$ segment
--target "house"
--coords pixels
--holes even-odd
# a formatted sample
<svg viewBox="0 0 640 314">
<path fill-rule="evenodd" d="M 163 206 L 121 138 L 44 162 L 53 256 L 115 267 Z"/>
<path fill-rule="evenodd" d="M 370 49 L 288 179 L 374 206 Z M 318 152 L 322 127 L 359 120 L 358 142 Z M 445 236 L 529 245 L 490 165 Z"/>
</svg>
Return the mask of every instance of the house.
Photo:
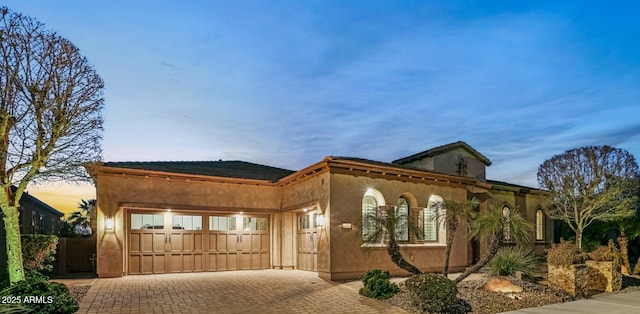
<svg viewBox="0 0 640 314">
<path fill-rule="evenodd" d="M 425 237 L 418 237 L 407 230 L 399 232 L 402 254 L 423 271 L 442 271 L 447 229 L 430 219 L 437 207 L 429 206 L 447 197 L 462 201 L 475 196 L 481 203 L 480 212 L 486 212 L 490 201 L 502 202 L 507 210 L 517 207 L 524 216 L 535 225 L 534 248 L 543 250 L 553 238 L 553 225 L 540 208 L 542 190 L 486 179 L 486 167 L 491 165 L 491 161 L 465 142 L 457 142 L 424 151 L 389 163 L 357 158 L 329 156 L 318 162 L 298 171 L 289 170 L 239 161 L 169 162 L 108 162 L 86 166 L 95 179 L 97 191 L 97 272 L 99 277 L 116 277 L 134 274 L 239 270 L 244 269 L 299 269 L 317 272 L 320 277 L 333 280 L 352 279 L 372 268 L 386 269 L 395 274 L 403 274 L 388 258 L 384 244 L 364 244 L 362 238 L 370 228 L 362 217 L 381 208 L 392 206 L 419 222 Z M 450 265 L 451 271 L 460 271 L 466 268 L 486 250 L 486 245 L 469 239 L 466 228 L 459 228 L 453 248 Z"/>
<path fill-rule="evenodd" d="M 49 234 L 58 235 L 61 224 L 61 218 L 65 215 L 59 211 L 26 192 L 22 196 L 20 201 L 19 216 L 20 230 L 21 234 Z M 0 269 L 6 269 L 7 256 L 6 255 L 6 232 L 4 226 L 4 220 L 0 218 Z M 15 191 L 15 187 L 11 188 Z"/>
</svg>

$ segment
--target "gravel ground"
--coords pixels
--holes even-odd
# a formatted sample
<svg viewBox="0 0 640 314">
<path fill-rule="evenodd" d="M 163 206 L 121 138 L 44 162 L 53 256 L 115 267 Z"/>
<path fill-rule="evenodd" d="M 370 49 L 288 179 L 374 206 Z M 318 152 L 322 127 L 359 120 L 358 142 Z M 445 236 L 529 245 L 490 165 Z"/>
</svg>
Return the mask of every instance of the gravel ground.
<svg viewBox="0 0 640 314">
<path fill-rule="evenodd" d="M 77 302 L 80 303 L 81 299 L 85 296 L 91 286 L 92 285 L 84 285 L 82 286 L 73 286 L 69 287 L 69 290 L 72 295 Z"/>
<path fill-rule="evenodd" d="M 466 301 L 472 306 L 473 312 L 482 314 L 497 313 L 525 308 L 536 307 L 551 304 L 566 302 L 575 300 L 575 298 L 560 290 L 552 288 L 546 285 L 533 283 L 512 278 L 507 278 L 513 283 L 522 287 L 524 292 L 517 294 L 517 298 L 513 298 L 501 293 L 487 291 L 480 289 L 487 279 L 466 280 L 458 284 L 458 296 Z M 401 292 L 386 301 L 390 303 L 416 313 L 419 313 L 418 309 L 414 307 L 409 295 L 401 282 Z M 640 277 L 633 277 L 625 276 L 623 279 L 623 289 L 615 293 L 623 293 L 635 291 L 640 291 Z"/>
<path fill-rule="evenodd" d="M 514 279 L 509 280 L 523 288 L 523 292 L 517 294 L 517 298 L 512 298 L 502 293 L 492 292 L 477 288 L 482 286 L 486 281 L 481 279 L 479 280 L 470 280 L 461 282 L 458 286 L 459 293 L 458 296 L 468 302 L 472 308 L 474 313 L 479 313 L 483 314 L 504 312 L 523 308 L 534 307 L 550 304 L 565 302 L 574 300 L 574 298 L 563 292 L 544 285 L 536 284 Z M 387 301 L 392 304 L 413 312 L 419 312 L 411 303 L 410 296 L 403 288 L 402 291 Z"/>
</svg>

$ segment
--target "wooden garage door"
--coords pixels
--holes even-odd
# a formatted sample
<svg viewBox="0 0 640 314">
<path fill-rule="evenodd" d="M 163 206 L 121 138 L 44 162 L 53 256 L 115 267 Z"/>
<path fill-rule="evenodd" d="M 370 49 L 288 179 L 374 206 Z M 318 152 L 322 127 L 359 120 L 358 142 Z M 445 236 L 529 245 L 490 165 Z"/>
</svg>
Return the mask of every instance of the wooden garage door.
<svg viewBox="0 0 640 314">
<path fill-rule="evenodd" d="M 318 214 L 314 212 L 315 213 L 302 213 L 298 215 L 297 224 L 297 268 L 303 270 L 317 271 L 318 239 L 318 231 L 317 220 Z"/>
<path fill-rule="evenodd" d="M 187 214 L 164 212 L 147 212 L 143 213 L 129 213 L 129 235 L 128 274 L 146 274 L 176 272 L 186 272 L 203 271 L 205 263 L 203 220 L 200 214 Z"/>
<path fill-rule="evenodd" d="M 255 269 L 266 269 L 270 267 L 269 256 L 269 220 L 267 216 L 227 215 L 208 215 L 208 230 L 207 234 L 208 242 L 208 265 L 207 270 L 213 271 L 220 270 Z"/>
</svg>

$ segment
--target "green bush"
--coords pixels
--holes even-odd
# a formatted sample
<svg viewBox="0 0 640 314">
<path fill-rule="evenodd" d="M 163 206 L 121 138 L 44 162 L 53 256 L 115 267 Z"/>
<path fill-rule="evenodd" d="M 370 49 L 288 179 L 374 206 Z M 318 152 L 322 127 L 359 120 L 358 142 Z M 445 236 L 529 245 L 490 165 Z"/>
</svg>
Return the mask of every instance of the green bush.
<svg viewBox="0 0 640 314">
<path fill-rule="evenodd" d="M 420 274 L 412 277 L 406 280 L 405 284 L 412 296 L 413 303 L 423 312 L 438 313 L 466 313 L 471 311 L 470 305 L 465 301 L 457 297 L 458 291 L 454 282 L 439 274 Z"/>
<path fill-rule="evenodd" d="M 381 299 L 387 299 L 395 295 L 399 291 L 399 287 L 394 283 L 390 283 L 390 275 L 388 271 L 383 271 L 375 269 L 363 274 L 360 278 L 365 286 L 359 290 L 360 294 L 370 298 Z"/>
<path fill-rule="evenodd" d="M 75 313 L 79 307 L 77 302 L 64 284 L 49 282 L 47 277 L 35 272 L 29 271 L 25 274 L 26 279 L 10 287 L 0 291 L 0 296 L 9 297 L 7 300 L 18 300 L 15 298 L 21 298 L 19 303 L 30 310 L 30 313 L 58 313 L 62 314 L 69 313 Z"/>
<path fill-rule="evenodd" d="M 24 269 L 28 271 L 40 271 L 45 270 L 50 271 L 54 268 L 50 263 L 54 261 L 58 240 L 57 236 L 51 235 L 29 234 L 22 234 L 21 239 Z"/>
<path fill-rule="evenodd" d="M 542 261 L 531 249 L 515 247 L 502 247 L 490 261 L 486 269 L 487 274 L 494 276 L 513 276 L 518 271 L 522 272 L 525 275 L 532 275 L 539 271 Z"/>
</svg>

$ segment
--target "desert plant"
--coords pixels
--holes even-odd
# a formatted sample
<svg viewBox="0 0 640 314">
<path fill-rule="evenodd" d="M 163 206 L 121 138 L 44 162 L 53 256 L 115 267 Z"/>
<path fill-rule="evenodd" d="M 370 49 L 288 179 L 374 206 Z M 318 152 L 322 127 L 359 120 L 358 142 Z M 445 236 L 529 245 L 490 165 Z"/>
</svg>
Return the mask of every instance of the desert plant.
<svg viewBox="0 0 640 314">
<path fill-rule="evenodd" d="M 367 215 L 363 217 L 363 221 L 367 223 L 371 227 L 371 231 L 364 236 L 363 242 L 368 243 L 379 243 L 380 241 L 388 238 L 386 245 L 388 255 L 394 264 L 412 274 L 420 274 L 421 272 L 417 267 L 407 261 L 402 255 L 396 238 L 397 234 L 396 230 L 399 229 L 402 223 L 407 223 L 410 230 L 419 235 L 421 231 L 413 224 L 411 219 L 405 215 L 398 214 L 398 207 L 388 208 L 379 207 L 375 214 Z"/>
<path fill-rule="evenodd" d="M 387 299 L 395 295 L 399 291 L 399 287 L 394 283 L 390 283 L 390 275 L 388 271 L 383 271 L 376 269 L 367 272 L 363 274 L 360 278 L 365 286 L 359 290 L 360 294 L 370 298 L 381 299 Z"/>
<path fill-rule="evenodd" d="M 58 241 L 57 237 L 53 235 L 26 234 L 21 236 L 23 261 L 25 270 L 39 271 L 46 270 L 50 271 L 53 267 L 50 263 L 55 260 L 55 254 Z"/>
<path fill-rule="evenodd" d="M 2 296 L 9 297 L 14 297 L 18 296 L 22 298 L 29 297 L 28 302 L 20 302 L 31 311 L 28 313 L 59 313 L 63 314 L 70 313 L 75 313 L 79 308 L 78 303 L 73 297 L 66 286 L 61 283 L 49 282 L 47 277 L 32 271 L 27 271 L 25 274 L 25 280 L 21 281 L 7 289 L 1 291 Z"/>
<path fill-rule="evenodd" d="M 506 211 L 504 206 L 500 203 L 494 202 L 489 205 L 489 211 L 485 214 L 481 214 L 472 224 L 471 236 L 486 240 L 490 240 L 487 251 L 483 257 L 475 264 L 467 269 L 455 279 L 456 283 L 460 282 L 471 274 L 478 271 L 483 267 L 493 258 L 505 241 L 505 234 L 509 235 L 511 241 L 513 241 L 519 246 L 523 246 L 529 244 L 531 240 L 530 236 L 533 231 L 533 226 L 525 218 L 521 216 L 516 208 Z"/>
<path fill-rule="evenodd" d="M 613 253 L 610 247 L 606 245 L 602 245 L 598 246 L 592 251 L 588 253 L 587 254 L 590 259 L 596 261 L 612 261 L 614 257 Z"/>
<path fill-rule="evenodd" d="M 562 241 L 558 244 L 556 244 L 549 248 L 547 255 L 547 263 L 554 266 L 559 267 L 567 267 L 573 265 L 576 258 L 577 249 L 576 245 L 572 242 Z"/>
<path fill-rule="evenodd" d="M 458 202 L 452 199 L 445 199 L 444 202 L 445 214 L 443 219 L 447 229 L 447 234 L 444 261 L 443 275 L 447 278 L 449 271 L 450 256 L 455 235 L 459 225 L 462 224 L 469 226 L 476 217 L 477 213 L 476 211 L 479 204 L 477 199 L 474 198 L 470 200 L 466 200 L 462 202 Z"/>
<path fill-rule="evenodd" d="M 405 281 L 405 284 L 411 295 L 413 304 L 423 312 L 436 313 L 466 313 L 471 311 L 470 305 L 463 300 L 457 297 L 458 291 L 455 283 L 440 274 L 422 274 L 415 275 Z"/>
<path fill-rule="evenodd" d="M 532 249 L 528 248 L 514 247 L 502 247 L 488 264 L 486 272 L 492 276 L 513 276 L 518 271 L 522 272 L 525 275 L 532 275 L 539 271 L 542 263 L 541 258 L 534 253 Z"/>
</svg>

